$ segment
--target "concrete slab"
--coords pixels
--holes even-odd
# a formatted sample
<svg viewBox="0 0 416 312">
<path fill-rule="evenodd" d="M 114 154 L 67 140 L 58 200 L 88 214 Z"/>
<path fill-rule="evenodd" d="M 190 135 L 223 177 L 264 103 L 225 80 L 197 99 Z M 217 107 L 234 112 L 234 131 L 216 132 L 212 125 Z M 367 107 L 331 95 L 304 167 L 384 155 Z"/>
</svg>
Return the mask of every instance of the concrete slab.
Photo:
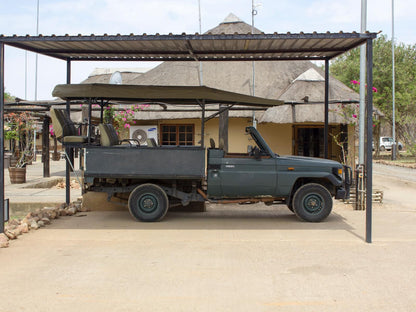
<svg viewBox="0 0 416 312">
<path fill-rule="evenodd" d="M 86 212 L 74 217 L 62 217 L 46 228 L 25 235 L 12 243 L 10 248 L 0 250 L 0 266 L 8 270 L 0 270 L 0 299 L 3 311 L 107 311 L 268 311 L 413 311 L 416 306 L 416 296 L 413 290 L 416 279 L 416 230 L 414 226 L 416 219 L 414 211 L 397 212 L 378 208 L 374 215 L 375 231 L 373 245 L 364 243 L 364 212 L 351 210 L 339 205 L 326 222 L 316 224 L 300 222 L 284 206 L 276 207 L 256 206 L 256 212 L 243 206 L 232 205 L 227 207 L 211 206 L 203 213 L 169 213 L 162 223 L 142 223 L 133 221 L 127 211 Z"/>
</svg>

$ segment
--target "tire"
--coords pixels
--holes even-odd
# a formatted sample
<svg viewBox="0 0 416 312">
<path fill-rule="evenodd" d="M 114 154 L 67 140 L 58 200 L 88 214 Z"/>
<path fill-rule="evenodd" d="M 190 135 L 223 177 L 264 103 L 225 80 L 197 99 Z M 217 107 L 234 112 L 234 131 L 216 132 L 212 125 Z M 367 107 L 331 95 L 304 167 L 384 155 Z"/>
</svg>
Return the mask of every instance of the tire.
<svg viewBox="0 0 416 312">
<path fill-rule="evenodd" d="M 385 151 L 385 146 L 381 145 L 383 146 L 380 146 L 379 150 L 382 152 Z"/>
<path fill-rule="evenodd" d="M 403 150 L 403 146 L 402 145 L 398 145 L 398 150 L 401 151 Z"/>
<path fill-rule="evenodd" d="M 129 197 L 128 204 L 129 211 L 132 217 L 137 221 L 147 222 L 151 222 L 160 221 L 166 214 L 168 210 L 169 205 L 169 201 L 167 196 L 163 189 L 157 185 L 151 184 L 142 184 L 134 189 L 131 193 Z"/>
<path fill-rule="evenodd" d="M 310 183 L 302 186 L 295 192 L 293 199 L 293 205 L 294 211 L 297 217 L 303 221 L 312 222 L 320 222 L 324 220 L 331 213 L 333 204 L 331 195 L 327 189 L 323 186 L 319 184 L 314 183 Z"/>
<path fill-rule="evenodd" d="M 287 205 L 287 208 L 292 212 L 294 212 L 293 205 L 293 198 L 292 201 L 291 199 Z"/>
</svg>

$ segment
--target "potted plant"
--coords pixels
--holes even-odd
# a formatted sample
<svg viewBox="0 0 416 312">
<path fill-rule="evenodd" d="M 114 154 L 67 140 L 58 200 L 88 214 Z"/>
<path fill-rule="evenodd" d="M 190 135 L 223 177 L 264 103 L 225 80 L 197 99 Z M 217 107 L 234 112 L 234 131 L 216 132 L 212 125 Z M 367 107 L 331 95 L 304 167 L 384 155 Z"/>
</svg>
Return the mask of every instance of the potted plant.
<svg viewBox="0 0 416 312">
<path fill-rule="evenodd" d="M 32 161 L 33 157 L 33 137 L 32 132 L 34 128 L 33 120 L 31 114 L 26 112 L 21 112 L 17 113 L 11 113 L 4 115 L 9 128 L 5 135 L 5 139 L 9 139 L 11 142 L 12 159 L 9 169 L 9 174 L 11 183 L 26 183 L 26 165 Z"/>
</svg>

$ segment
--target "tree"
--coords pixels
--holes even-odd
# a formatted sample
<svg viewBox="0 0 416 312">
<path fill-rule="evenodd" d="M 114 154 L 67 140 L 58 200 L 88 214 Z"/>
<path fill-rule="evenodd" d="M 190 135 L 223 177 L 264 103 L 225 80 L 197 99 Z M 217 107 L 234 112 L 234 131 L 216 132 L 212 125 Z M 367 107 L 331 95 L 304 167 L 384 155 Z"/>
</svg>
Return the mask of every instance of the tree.
<svg viewBox="0 0 416 312">
<path fill-rule="evenodd" d="M 5 92 L 4 93 L 4 101 L 13 101 L 14 99 L 14 97 L 9 94 L 11 93 Z"/>
<path fill-rule="evenodd" d="M 409 151 L 416 156 L 416 45 L 406 45 L 402 44 L 395 45 L 395 116 L 397 133 L 400 138 L 404 140 Z M 373 94 L 373 103 L 383 113 L 390 124 L 392 124 L 392 57 L 391 40 L 387 40 L 387 36 L 382 36 L 374 40 L 373 51 L 373 85 L 377 87 L 377 92 Z M 331 74 L 347 85 L 350 85 L 359 78 L 360 72 L 359 64 L 360 50 L 357 48 L 346 53 L 332 62 L 330 68 Z"/>
</svg>

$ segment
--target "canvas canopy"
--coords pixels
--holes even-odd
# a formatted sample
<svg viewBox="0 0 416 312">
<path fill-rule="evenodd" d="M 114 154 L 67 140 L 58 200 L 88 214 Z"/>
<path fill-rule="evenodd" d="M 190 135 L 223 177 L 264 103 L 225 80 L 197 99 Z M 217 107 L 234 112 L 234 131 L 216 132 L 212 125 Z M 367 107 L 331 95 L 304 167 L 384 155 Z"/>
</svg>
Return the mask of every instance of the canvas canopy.
<svg viewBox="0 0 416 312">
<path fill-rule="evenodd" d="M 94 84 L 63 84 L 55 86 L 52 95 L 65 100 L 75 100 L 92 98 L 97 99 L 120 101 L 155 102 L 162 102 L 172 104 L 190 104 L 194 105 L 203 100 L 207 104 L 215 103 L 240 105 L 254 107 L 269 107 L 283 105 L 283 101 L 263 98 L 240 94 L 216 89 L 203 86 L 161 86 L 139 85 Z"/>
</svg>

